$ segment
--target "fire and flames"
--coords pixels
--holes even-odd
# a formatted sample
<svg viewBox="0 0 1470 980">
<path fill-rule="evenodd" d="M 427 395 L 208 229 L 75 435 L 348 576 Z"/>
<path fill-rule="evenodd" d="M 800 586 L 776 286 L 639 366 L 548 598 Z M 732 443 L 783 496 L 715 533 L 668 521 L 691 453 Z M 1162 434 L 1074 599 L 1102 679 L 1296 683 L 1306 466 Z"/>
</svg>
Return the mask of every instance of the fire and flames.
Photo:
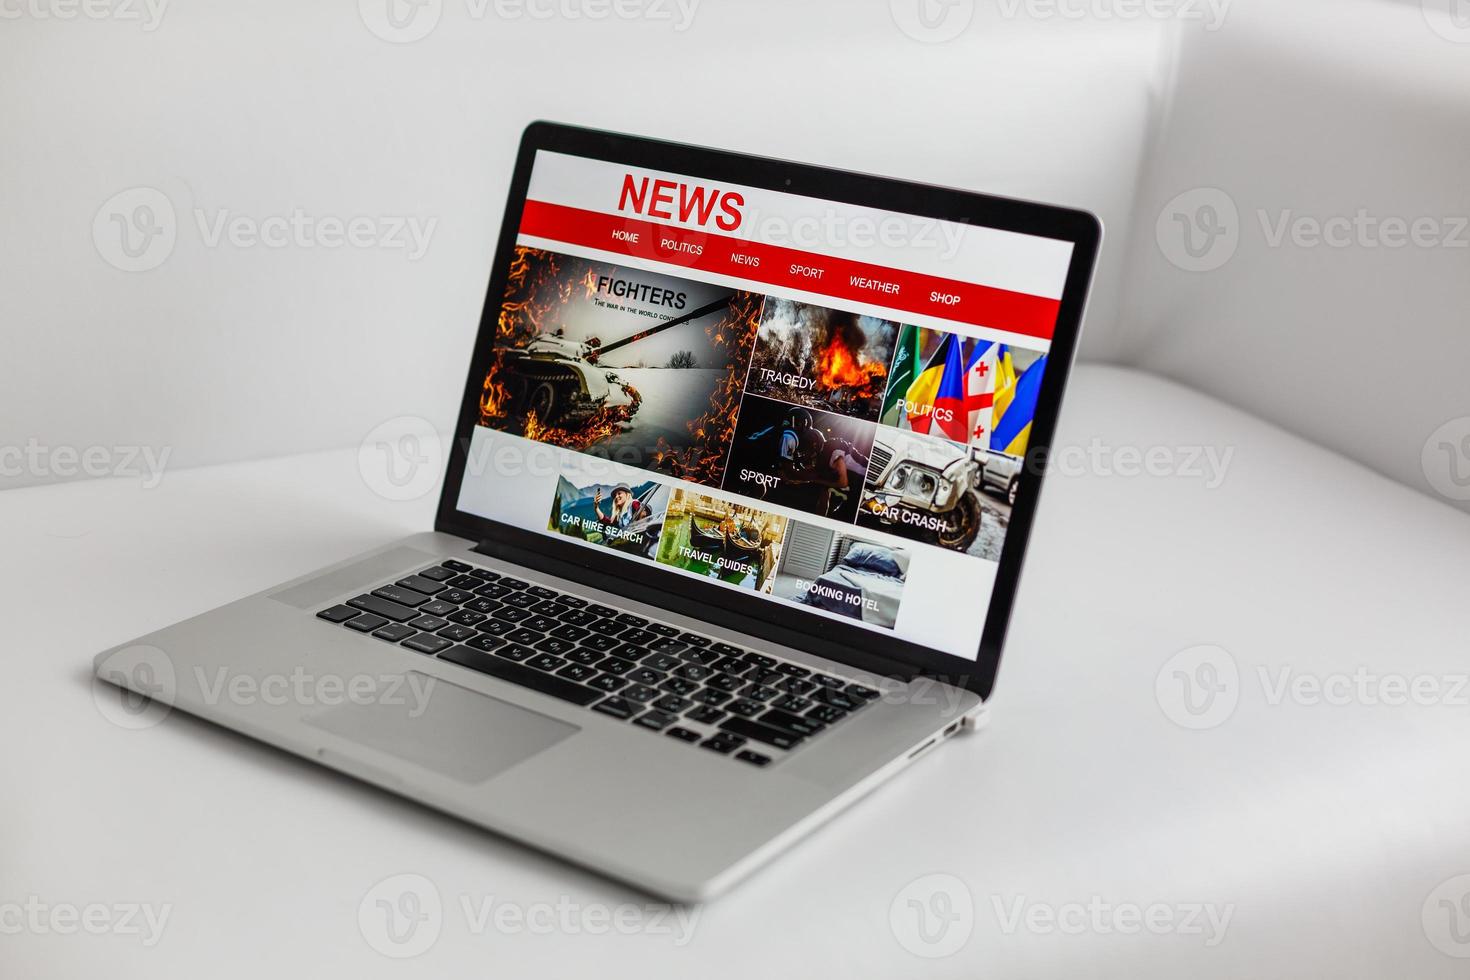
<svg viewBox="0 0 1470 980">
<path fill-rule="evenodd" d="M 839 389 L 853 389 L 852 394 L 861 397 L 868 397 L 875 394 L 881 396 L 885 386 L 887 372 L 885 364 L 874 361 L 863 362 L 859 353 L 852 348 L 848 339 L 843 333 L 834 331 L 823 346 L 815 352 L 814 379 L 819 387 L 832 391 Z"/>
</svg>

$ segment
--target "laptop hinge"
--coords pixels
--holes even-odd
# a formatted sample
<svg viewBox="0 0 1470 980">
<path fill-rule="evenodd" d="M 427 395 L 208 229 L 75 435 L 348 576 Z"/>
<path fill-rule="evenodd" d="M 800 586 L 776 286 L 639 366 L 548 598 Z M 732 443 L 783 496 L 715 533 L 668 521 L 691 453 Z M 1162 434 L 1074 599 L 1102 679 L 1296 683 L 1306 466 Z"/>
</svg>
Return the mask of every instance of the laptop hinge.
<svg viewBox="0 0 1470 980">
<path fill-rule="evenodd" d="M 611 592 L 683 615 L 696 617 L 723 627 L 755 636 L 878 675 L 909 681 L 918 675 L 918 670 L 912 665 L 829 641 L 812 634 L 779 626 L 754 617 L 708 605 L 691 610 L 687 599 L 649 584 L 631 581 L 625 578 L 598 574 L 579 564 L 492 539 L 483 539 L 473 548 L 475 552 L 562 578 L 581 582 L 606 592 Z"/>
</svg>

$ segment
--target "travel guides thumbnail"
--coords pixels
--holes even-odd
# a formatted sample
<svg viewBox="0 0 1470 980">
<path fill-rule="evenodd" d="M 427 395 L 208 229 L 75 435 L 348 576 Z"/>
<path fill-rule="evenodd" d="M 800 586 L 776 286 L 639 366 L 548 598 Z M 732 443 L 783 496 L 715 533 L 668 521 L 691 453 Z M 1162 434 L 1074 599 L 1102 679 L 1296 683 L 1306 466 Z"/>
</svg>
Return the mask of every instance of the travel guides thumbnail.
<svg viewBox="0 0 1470 980">
<path fill-rule="evenodd" d="M 496 339 L 480 402 L 480 424 L 689 481 L 719 485 L 733 432 L 733 422 L 754 341 L 762 299 L 761 295 L 522 246 L 516 249 L 497 323 Z"/>
<path fill-rule="evenodd" d="M 664 535 L 658 549 L 657 560 L 661 563 L 759 592 L 770 592 L 773 573 L 781 553 L 781 545 L 788 523 L 786 518 L 740 504 L 681 488 L 675 491 L 664 524 Z"/>
</svg>

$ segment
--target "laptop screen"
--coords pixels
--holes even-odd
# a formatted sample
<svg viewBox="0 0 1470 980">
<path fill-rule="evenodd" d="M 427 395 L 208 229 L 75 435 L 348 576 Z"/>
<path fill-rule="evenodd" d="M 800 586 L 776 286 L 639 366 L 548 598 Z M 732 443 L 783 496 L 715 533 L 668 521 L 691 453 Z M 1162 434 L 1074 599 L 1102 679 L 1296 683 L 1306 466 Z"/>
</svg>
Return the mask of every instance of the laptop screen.
<svg viewBox="0 0 1470 980">
<path fill-rule="evenodd" d="M 977 655 L 1074 245 L 1067 241 L 910 215 L 543 150 L 535 155 L 456 504 L 461 511 L 622 557 L 630 578 L 651 567 L 716 584 L 818 619 L 830 619 L 970 660 Z"/>
</svg>

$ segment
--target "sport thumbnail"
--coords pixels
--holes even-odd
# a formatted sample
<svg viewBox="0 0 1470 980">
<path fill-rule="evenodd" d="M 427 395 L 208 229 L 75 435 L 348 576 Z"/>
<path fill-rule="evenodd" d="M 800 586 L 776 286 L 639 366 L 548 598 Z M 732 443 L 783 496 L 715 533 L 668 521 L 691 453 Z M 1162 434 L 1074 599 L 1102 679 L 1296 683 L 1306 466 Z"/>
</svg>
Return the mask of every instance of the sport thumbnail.
<svg viewBox="0 0 1470 980">
<path fill-rule="evenodd" d="M 990 458 L 990 454 L 942 439 L 880 427 L 873 443 L 868 480 L 857 515 L 857 524 L 991 560 L 998 560 L 1010 514 L 1010 504 L 984 495 L 987 465 L 999 467 L 1008 460 Z"/>
<path fill-rule="evenodd" d="M 668 487 L 652 481 L 637 483 L 575 482 L 564 475 L 559 478 L 549 523 L 549 529 L 596 544 L 602 544 L 631 555 L 654 558 L 662 532 L 670 496 Z"/>
<path fill-rule="evenodd" d="M 781 554 L 781 544 L 788 522 L 785 518 L 682 488 L 674 492 L 657 557 L 658 562 L 760 592 L 770 591 L 773 570 Z"/>
<path fill-rule="evenodd" d="M 732 432 L 732 422 L 754 339 L 762 297 L 755 294 L 521 246 L 516 251 L 498 320 L 497 338 L 480 403 L 480 424 L 631 465 L 713 485 L 718 485 Z"/>
<path fill-rule="evenodd" d="M 775 577 L 773 592 L 775 596 L 859 620 L 867 624 L 890 629 L 894 628 L 906 581 L 910 558 L 907 552 L 816 526 L 792 522 L 783 558 Z"/>
<path fill-rule="evenodd" d="M 856 514 L 876 427 L 873 423 L 749 395 L 742 401 L 724 484 L 724 490 L 850 523 Z"/>
<path fill-rule="evenodd" d="M 760 395 L 875 422 L 881 405 L 898 326 L 888 320 L 776 298 L 766 299 L 746 390 Z"/>
</svg>

